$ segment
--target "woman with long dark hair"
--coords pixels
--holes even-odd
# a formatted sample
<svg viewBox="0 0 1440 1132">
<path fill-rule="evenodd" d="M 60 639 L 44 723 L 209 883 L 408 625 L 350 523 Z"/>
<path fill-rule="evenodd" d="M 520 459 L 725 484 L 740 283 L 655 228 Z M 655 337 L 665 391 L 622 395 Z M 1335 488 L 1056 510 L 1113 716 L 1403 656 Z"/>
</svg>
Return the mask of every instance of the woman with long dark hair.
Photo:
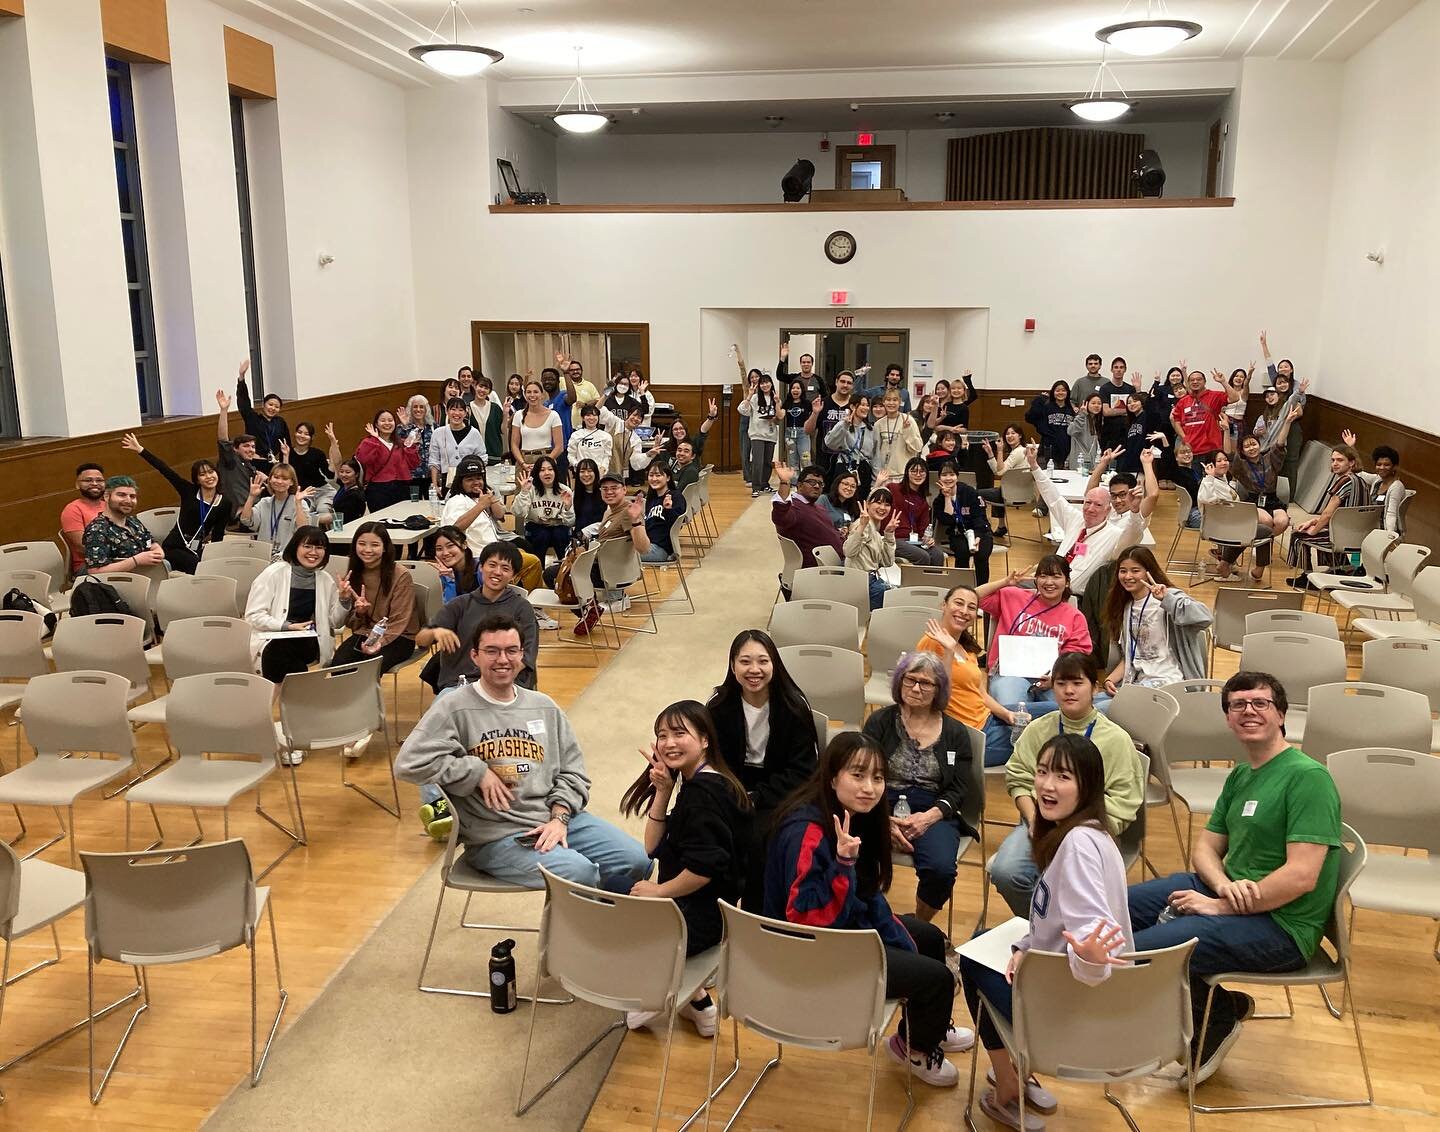
<svg viewBox="0 0 1440 1132">
<path fill-rule="evenodd" d="M 447 603 L 457 596 L 472 591 L 477 586 L 476 563 L 464 533 L 454 526 L 441 526 L 433 535 L 433 563 L 441 579 L 443 602 Z"/>
<path fill-rule="evenodd" d="M 762 630 L 748 629 L 737 634 L 730 645 L 727 673 L 706 704 L 719 735 L 719 754 L 744 785 L 753 806 L 755 817 L 743 903 L 748 910 L 760 911 L 764 898 L 764 843 L 774 812 L 784 798 L 808 779 L 817 763 L 818 747 L 814 718 L 808 700 L 785 668 L 773 640 Z"/>
<path fill-rule="evenodd" d="M 607 509 L 599 491 L 600 468 L 593 459 L 586 458 L 574 465 L 575 483 L 573 494 L 574 532 L 590 537 L 592 533 L 589 528 L 597 526 L 603 518 Z"/>
<path fill-rule="evenodd" d="M 875 476 L 874 461 L 878 441 L 875 429 L 870 425 L 871 403 L 869 396 L 857 393 L 843 410 L 844 414 L 822 439 L 824 449 L 832 455 L 831 470 L 847 469 L 854 472 L 859 478 L 861 494 L 868 495 Z"/>
<path fill-rule="evenodd" d="M 1040 438 L 1039 458 L 1042 466 L 1053 460 L 1057 467 L 1065 467 L 1071 447 L 1069 425 L 1076 413 L 1070 398 L 1070 387 L 1068 382 L 1059 379 L 1051 387 L 1049 391 L 1034 398 L 1025 415 L 1025 420 L 1035 428 Z"/>
<path fill-rule="evenodd" d="M 943 931 L 915 916 L 895 916 L 885 898 L 892 879 L 890 813 L 886 798 L 888 758 L 874 739 L 857 732 L 843 732 L 828 744 L 812 778 L 782 804 L 767 855 L 765 912 L 769 917 L 815 927 L 878 932 L 886 951 L 886 997 L 906 999 L 906 1016 L 899 1031 L 885 1045 L 890 1056 L 927 1084 L 944 1088 L 958 1083 L 958 1070 L 944 1057 L 947 1051 L 963 1051 L 973 1045 L 974 1033 L 951 1026 L 955 982 L 944 960 L 946 943 Z"/>
<path fill-rule="evenodd" d="M 779 406 L 775 395 L 773 379 L 767 374 L 762 373 L 757 380 L 755 391 L 741 402 L 738 409 L 741 416 L 748 419 L 748 469 L 753 499 L 768 491 L 776 444 L 779 437 Z"/>
<path fill-rule="evenodd" d="M 256 577 L 248 596 L 244 617 L 253 629 L 252 648 L 259 658 L 261 675 L 278 685 L 288 673 L 303 671 L 316 660 L 326 664 L 334 652 L 334 635 L 349 613 L 341 603 L 335 579 L 323 568 L 329 560 L 330 544 L 324 531 L 317 526 L 302 526 L 294 534 L 282 552 L 281 560 L 271 564 Z M 284 631 L 307 635 L 267 640 L 260 635 Z M 296 763 L 301 757 L 297 751 L 294 756 Z"/>
<path fill-rule="evenodd" d="M 1120 660 L 1105 680 L 1105 689 L 1112 697 L 1123 683 L 1158 688 L 1184 680 L 1207 677 L 1207 653 L 1204 630 L 1213 620 L 1210 609 L 1175 586 L 1149 548 L 1137 545 L 1124 549 L 1117 560 L 1114 578 L 1100 618 L 1120 650 Z"/>
<path fill-rule="evenodd" d="M 364 515 L 368 507 L 364 478 L 364 469 L 358 460 L 351 458 L 336 465 L 336 490 L 330 502 L 333 513 L 340 520 L 347 523 L 356 521 Z"/>
<path fill-rule="evenodd" d="M 723 922 L 717 901 L 737 902 L 746 876 L 746 855 L 751 844 L 752 804 L 743 785 L 720 755 L 720 742 L 709 711 L 694 699 L 673 703 L 658 714 L 654 723 L 654 741 L 646 752 L 647 768 L 625 793 L 619 809 L 627 816 L 645 815 L 643 842 L 648 855 L 659 863 L 657 879 L 635 882 L 630 895 L 674 899 L 687 926 L 687 957 L 717 946 L 723 937 Z M 697 996 L 680 1008 L 679 1015 L 689 1019 L 702 1037 L 715 1037 L 718 1013 L 703 985 Z M 628 1012 L 626 1025 L 635 1030 L 660 1017 L 659 1012 Z"/>
<path fill-rule="evenodd" d="M 916 457 L 906 463 L 904 477 L 899 481 L 887 485 L 893 504 L 899 516 L 895 531 L 897 557 L 911 563 L 927 566 L 942 566 L 945 562 L 944 548 L 936 546 L 931 529 L 931 512 L 928 500 L 929 489 L 928 484 L 929 469 L 926 460 Z"/>
<path fill-rule="evenodd" d="M 1095 392 L 1077 410 L 1076 416 L 1068 423 L 1067 430 L 1072 444 L 1066 467 L 1077 471 L 1088 471 L 1094 467 L 1099 458 L 1101 433 L 1103 422 L 1103 398 Z"/>
<path fill-rule="evenodd" d="M 784 461 L 796 474 L 811 463 L 811 438 L 805 427 L 816 410 L 806 396 L 805 383 L 796 377 L 788 381 L 785 396 L 781 405 L 781 414 L 783 421 Z"/>
<path fill-rule="evenodd" d="M 347 612 L 345 623 L 352 633 L 337 648 L 327 667 L 358 662 L 378 655 L 382 657 L 382 673 L 389 671 L 413 655 L 419 626 L 420 610 L 409 571 L 396 565 L 394 548 L 385 525 L 373 521 L 360 524 L 352 538 L 347 572 L 338 582 L 339 597 Z M 384 631 L 373 641 L 373 631 L 384 622 Z"/>
<path fill-rule="evenodd" d="M 534 549 L 543 568 L 548 550 L 554 550 L 557 561 L 563 559 L 571 541 L 574 518 L 572 490 L 561 479 L 556 461 L 548 456 L 540 456 L 528 473 L 523 470 L 517 472 L 521 487 L 512 502 L 512 510 L 517 523 L 522 523 L 526 538 Z"/>
<path fill-rule="evenodd" d="M 398 438 L 396 416 L 391 410 L 380 409 L 366 428 L 366 436 L 356 448 L 355 458 L 364 469 L 369 510 L 376 511 L 409 498 L 410 484 L 420 460 L 418 445 L 419 435 L 412 431 L 402 439 Z"/>
<path fill-rule="evenodd" d="M 122 447 L 136 453 L 159 472 L 176 491 L 179 504 L 179 514 L 175 525 L 162 542 L 166 560 L 173 570 L 194 574 L 204 543 L 222 540 L 232 513 L 230 501 L 219 490 L 219 473 L 212 461 L 201 459 L 193 462 L 188 483 L 165 462 L 142 446 L 134 433 L 126 433 L 120 442 Z"/>
<path fill-rule="evenodd" d="M 818 498 L 816 504 L 828 513 L 837 529 L 843 534 L 847 526 L 861 514 L 860 480 L 858 474 L 850 469 L 841 469 L 832 476 L 827 492 Z"/>
<path fill-rule="evenodd" d="M 1105 766 L 1099 749 L 1082 735 L 1062 734 L 1049 738 L 1039 752 L 1035 775 L 1034 858 L 1048 899 L 1030 904 L 1028 933 L 1014 946 L 1008 968 L 1003 974 L 962 956 L 959 964 L 965 997 L 992 1065 L 989 1079 L 994 1086 L 981 1094 L 981 1109 L 999 1124 L 1020 1129 L 1020 1079 L 989 1014 L 980 1010 L 980 994 L 1007 1023 L 1012 1019 L 1011 983 L 1029 950 L 1066 953 L 1073 977 L 1093 987 L 1108 978 L 1112 967 L 1125 963 L 1117 956 L 1134 948 L 1123 859 L 1107 827 L 1105 805 Z M 1059 1107 L 1055 1099 L 1032 1078 L 1024 1082 L 1026 1108 L 1052 1114 Z M 1025 1128 L 1042 1126 L 1027 1119 Z"/>
</svg>

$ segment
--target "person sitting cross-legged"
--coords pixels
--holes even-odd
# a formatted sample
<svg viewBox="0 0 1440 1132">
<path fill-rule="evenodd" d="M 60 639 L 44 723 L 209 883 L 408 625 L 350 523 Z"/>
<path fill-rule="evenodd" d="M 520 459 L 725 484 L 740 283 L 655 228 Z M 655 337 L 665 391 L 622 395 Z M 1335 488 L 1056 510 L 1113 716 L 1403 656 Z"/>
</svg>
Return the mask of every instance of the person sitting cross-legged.
<svg viewBox="0 0 1440 1132">
<path fill-rule="evenodd" d="M 519 626 L 506 616 L 482 618 L 466 645 L 480 680 L 434 701 L 400 749 L 395 762 L 395 775 L 405 781 L 443 788 L 454 803 L 467 864 L 503 881 L 536 889 L 544 888 L 541 865 L 567 880 L 624 894 L 651 872 L 651 862 L 642 845 L 620 829 L 586 811 L 591 783 L 570 721 L 549 696 L 516 685 L 524 660 Z"/>
<path fill-rule="evenodd" d="M 1130 887 L 1129 902 L 1136 951 L 1158 950 L 1196 939 L 1189 965 L 1194 1028 L 1195 1084 L 1202 1083 L 1215 1073 L 1256 1005 L 1249 995 L 1217 986 L 1206 1024 L 1207 976 L 1236 971 L 1275 973 L 1301 969 L 1316 951 L 1334 906 L 1338 882 L 1341 817 L 1339 793 L 1326 767 L 1290 743 L 1283 732 L 1288 703 L 1283 683 L 1269 673 L 1242 670 L 1227 680 L 1220 694 L 1227 725 L 1248 754 L 1228 775 L 1210 817 L 1194 846 L 1191 872 L 1177 873 Z"/>
</svg>

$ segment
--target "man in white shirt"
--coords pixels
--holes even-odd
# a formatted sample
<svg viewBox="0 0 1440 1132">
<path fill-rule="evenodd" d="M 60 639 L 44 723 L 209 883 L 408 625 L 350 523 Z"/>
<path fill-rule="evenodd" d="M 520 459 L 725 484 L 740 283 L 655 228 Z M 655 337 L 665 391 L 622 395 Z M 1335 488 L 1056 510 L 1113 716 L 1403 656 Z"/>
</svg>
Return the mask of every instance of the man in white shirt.
<svg viewBox="0 0 1440 1132">
<path fill-rule="evenodd" d="M 1079 506 L 1064 499 L 1045 471 L 1038 465 L 1038 448 L 1032 445 L 1027 447 L 1027 457 L 1038 492 L 1049 509 L 1053 521 L 1064 533 L 1057 552 L 1071 563 L 1070 589 L 1077 594 L 1083 593 L 1091 575 L 1101 566 L 1115 559 L 1121 550 L 1137 542 L 1158 500 L 1158 484 L 1153 475 L 1153 456 L 1147 451 L 1141 455 L 1146 474 L 1147 492 L 1138 509 L 1117 519 L 1112 509 L 1110 495 L 1106 489 L 1097 487 L 1087 490 L 1083 504 Z"/>
</svg>

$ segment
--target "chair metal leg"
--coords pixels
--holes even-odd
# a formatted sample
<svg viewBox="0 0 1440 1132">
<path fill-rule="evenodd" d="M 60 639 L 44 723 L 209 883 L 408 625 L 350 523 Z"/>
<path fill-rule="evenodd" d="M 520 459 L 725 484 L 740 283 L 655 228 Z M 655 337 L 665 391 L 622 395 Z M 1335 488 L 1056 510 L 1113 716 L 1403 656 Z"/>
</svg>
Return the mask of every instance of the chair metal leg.
<svg viewBox="0 0 1440 1132">
<path fill-rule="evenodd" d="M 257 1086 L 261 1077 L 280 1023 L 288 1002 L 288 993 L 284 988 L 272 900 L 267 902 L 266 910 L 271 935 L 278 996 L 277 1009 L 264 1046 L 256 1063 L 256 1030 L 258 1007 L 257 955 L 257 941 L 252 937 L 249 948 L 251 973 L 251 1024 L 250 1033 L 251 1055 L 251 1088 Z"/>
<path fill-rule="evenodd" d="M 738 1029 L 738 1022 L 732 1021 L 734 1048 L 733 1063 L 728 1073 L 718 1086 L 714 1085 L 714 1075 L 720 1037 L 718 1031 L 712 1045 L 710 1057 L 706 1099 L 687 1119 L 676 1132 L 684 1132 L 703 1116 L 705 1120 L 705 1127 L 708 1127 L 710 1105 L 738 1073 L 740 1065 Z"/>
<path fill-rule="evenodd" d="M 19 834 L 14 839 L 9 842 L 12 846 L 23 840 L 28 835 L 28 828 L 24 820 L 23 815 L 18 805 L 11 805 L 19 826 L 20 830 Z"/>
<path fill-rule="evenodd" d="M 612 1023 L 602 1031 L 582 1050 L 528 1100 L 524 1100 L 524 1086 L 533 1037 L 534 1020 L 537 1003 L 532 997 L 532 1018 L 530 1034 L 528 1038 L 524 1065 L 522 1065 L 521 1091 L 517 1099 L 516 1116 L 523 1116 L 581 1061 L 599 1045 L 604 1039 L 617 1030 L 623 1030 L 626 1024 L 623 1017 Z M 537 978 L 537 996 L 539 989 L 539 982 Z M 658 1099 L 657 1101 L 657 1123 L 658 1119 Z"/>
<path fill-rule="evenodd" d="M 87 947 L 87 1009 L 89 1094 L 92 1105 L 98 1105 L 112 1073 L 139 1019 L 150 1007 L 148 984 L 142 968 L 135 968 L 142 997 L 141 1005 L 134 1012 L 101 1078 L 98 1088 L 95 1083 L 95 1058 L 94 1023 L 99 1016 L 94 1010 L 94 958 Z"/>
<path fill-rule="evenodd" d="M 777 1041 L 775 1056 L 764 1065 L 759 1073 L 754 1079 L 724 1127 L 724 1132 L 729 1132 L 734 1126 L 745 1106 L 760 1086 L 767 1074 L 782 1062 L 783 1054 L 783 1046 Z"/>
<path fill-rule="evenodd" d="M 382 718 L 380 731 L 386 747 L 386 765 L 389 770 L 394 798 L 393 807 L 375 796 L 357 784 L 349 781 L 346 775 L 346 765 L 348 761 L 342 753 L 340 759 L 340 776 L 342 786 L 354 790 L 399 821 L 400 815 L 400 804 L 398 796 L 398 785 L 394 775 L 392 751 L 389 737 Z"/>
<path fill-rule="evenodd" d="M 417 989 L 425 993 L 445 994 L 464 997 L 491 998 L 492 994 L 489 990 L 481 991 L 455 987 L 426 985 L 426 975 L 440 916 L 448 886 L 442 884 L 439 895 L 417 983 Z M 538 933 L 539 928 L 513 925 L 478 923 L 469 922 L 466 918 L 472 893 L 468 893 L 461 915 L 461 928 L 508 933 Z M 547 1005 L 570 1005 L 576 1000 L 568 994 L 561 998 L 540 998 L 540 1002 Z M 531 995 L 517 994 L 517 999 L 521 1001 L 529 1000 Z"/>
<path fill-rule="evenodd" d="M 256 788 L 256 803 L 255 812 L 263 819 L 284 834 L 290 841 L 289 845 L 257 875 L 256 880 L 262 879 L 299 847 L 307 845 L 303 811 L 300 807 L 298 784 L 293 766 L 289 768 L 291 784 L 295 792 L 293 805 L 290 793 L 286 788 L 282 769 L 281 786 L 292 825 L 298 825 L 299 832 L 285 825 L 262 807 L 259 783 Z M 228 808 L 225 812 L 226 834 L 228 838 Z M 299 812 L 298 824 L 296 820 L 297 808 Z"/>
<path fill-rule="evenodd" d="M 1125 1105 L 1113 1094 L 1108 1083 L 1103 1090 L 1104 1099 L 1118 1110 L 1132 1132 L 1141 1132 L 1140 1128 Z M 1022 1093 L 1026 1090 L 1022 1089 Z"/>
<path fill-rule="evenodd" d="M 51 807 L 56 816 L 60 829 L 60 833 L 19 858 L 24 861 L 35 857 L 46 849 L 66 839 L 70 832 L 58 807 Z M 22 818 L 22 833 L 13 844 L 24 838 L 26 832 Z M 72 868 L 75 862 L 75 852 L 72 840 Z M 16 806 L 17 817 L 20 811 Z"/>
</svg>

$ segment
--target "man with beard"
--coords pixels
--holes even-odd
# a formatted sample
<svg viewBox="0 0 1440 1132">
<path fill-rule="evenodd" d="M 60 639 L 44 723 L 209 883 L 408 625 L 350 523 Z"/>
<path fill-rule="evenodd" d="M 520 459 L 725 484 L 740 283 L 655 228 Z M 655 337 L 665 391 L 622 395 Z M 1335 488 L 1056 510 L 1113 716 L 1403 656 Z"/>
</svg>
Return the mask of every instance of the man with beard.
<svg viewBox="0 0 1440 1132">
<path fill-rule="evenodd" d="M 138 491 L 134 480 L 128 476 L 113 476 L 104 483 L 104 506 L 98 515 L 84 528 L 83 542 L 87 572 L 94 574 L 121 571 L 133 572 L 141 567 L 161 565 L 164 560 L 163 550 L 145 526 L 134 514 L 138 501 Z"/>
<path fill-rule="evenodd" d="M 76 489 L 79 495 L 63 508 L 60 515 L 60 531 L 70 553 L 70 567 L 73 574 L 85 572 L 85 555 L 82 541 L 85 528 L 105 509 L 105 472 L 101 465 L 87 461 L 76 468 Z"/>
</svg>

